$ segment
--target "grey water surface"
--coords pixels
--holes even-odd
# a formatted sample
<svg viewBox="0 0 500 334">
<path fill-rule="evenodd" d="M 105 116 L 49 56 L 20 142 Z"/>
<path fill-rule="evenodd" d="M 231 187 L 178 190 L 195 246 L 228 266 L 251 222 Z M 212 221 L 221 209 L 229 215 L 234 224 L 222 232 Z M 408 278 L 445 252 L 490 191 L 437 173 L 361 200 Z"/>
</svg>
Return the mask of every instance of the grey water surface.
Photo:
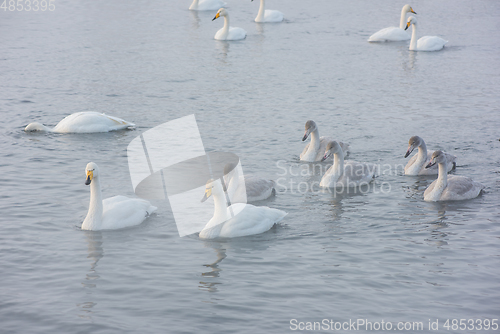
<svg viewBox="0 0 500 334">
<path fill-rule="evenodd" d="M 212 39 L 224 21 L 212 19 L 216 12 L 189 12 L 190 0 L 150 1 L 53 1 L 54 11 L 0 11 L 0 333 L 292 333 L 294 322 L 353 321 L 390 322 L 395 328 L 399 322 L 423 322 L 424 330 L 405 332 L 500 333 L 500 329 L 479 330 L 475 323 L 500 318 L 500 45 L 500 2 L 492 0 L 462 1 L 416 1 L 411 4 L 418 15 L 421 35 L 437 35 L 450 41 L 441 52 L 408 52 L 409 42 L 372 44 L 365 40 L 378 29 L 398 25 L 402 1 L 268 0 L 267 7 L 284 12 L 285 21 L 278 24 L 255 24 L 259 1 L 227 0 L 232 26 L 242 27 L 249 33 L 244 41 L 224 42 Z M 285 210 L 289 215 L 268 233 L 229 240 L 202 241 L 195 235 L 180 238 L 168 202 L 151 201 L 160 209 L 139 226 L 115 231 L 92 232 L 80 230 L 89 202 L 89 187 L 85 186 L 85 165 L 92 160 L 100 166 L 104 197 L 119 195 L 134 197 L 125 150 L 132 139 L 156 125 L 195 113 L 206 151 L 233 152 L 240 157 L 245 173 L 273 179 L 279 183 L 275 198 L 255 204 Z M 349 159 L 378 164 L 381 173 L 369 189 L 340 194 L 321 190 L 317 184 L 328 163 L 310 164 L 299 162 L 304 124 L 310 118 L 318 124 L 320 133 L 351 144 Z M 409 177 L 402 175 L 408 141 L 413 134 L 423 137 L 429 149 L 442 149 L 457 156 L 455 175 L 466 175 L 486 185 L 485 194 L 473 200 L 445 203 L 424 203 L 423 192 L 435 177 Z M 106 112 L 137 124 L 137 130 L 99 134 L 24 133 L 23 128 L 35 120 L 51 127 L 68 114 L 86 110 Z M 447 319 L 472 319 L 475 325 L 464 330 L 443 327 Z M 427 323 L 439 320 L 439 331 L 430 331 Z M 371 331 L 361 326 L 358 332 Z"/>
</svg>

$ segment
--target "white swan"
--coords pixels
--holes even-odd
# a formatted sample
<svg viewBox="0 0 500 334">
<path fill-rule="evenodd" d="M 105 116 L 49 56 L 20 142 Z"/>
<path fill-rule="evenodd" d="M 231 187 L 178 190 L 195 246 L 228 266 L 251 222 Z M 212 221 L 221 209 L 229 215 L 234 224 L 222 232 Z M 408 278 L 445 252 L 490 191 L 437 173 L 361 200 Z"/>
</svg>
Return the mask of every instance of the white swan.
<svg viewBox="0 0 500 334">
<path fill-rule="evenodd" d="M 237 203 L 227 207 L 227 203 L 220 179 L 213 181 L 211 180 L 207 182 L 205 193 L 202 202 L 213 195 L 215 208 L 213 216 L 203 229 L 199 232 L 199 237 L 204 239 L 225 238 L 231 238 L 259 234 L 267 231 L 276 223 L 282 220 L 288 214 L 283 211 L 266 207 L 257 207 L 249 204 Z"/>
<path fill-rule="evenodd" d="M 328 143 L 334 139 L 330 137 L 320 137 L 318 128 L 315 122 L 309 119 L 305 124 L 305 132 L 302 141 L 305 141 L 311 134 L 311 142 L 307 144 L 303 151 L 300 155 L 300 160 L 310 162 L 319 161 L 323 161 L 322 159 Z M 341 147 L 345 157 L 347 154 L 349 145 L 341 142 L 338 143 Z"/>
<path fill-rule="evenodd" d="M 328 188 L 336 188 L 340 187 L 345 188 L 351 188 L 369 184 L 373 180 L 375 173 L 375 165 L 371 164 L 361 163 L 350 160 L 344 164 L 344 155 L 341 146 L 335 141 L 330 141 L 327 145 L 322 161 L 326 159 L 333 154 L 334 158 L 334 163 L 327 171 L 320 181 L 320 186 Z"/>
<path fill-rule="evenodd" d="M 417 136 L 412 136 L 409 141 L 409 145 L 406 153 L 404 157 L 406 158 L 412 153 L 414 149 L 418 147 L 418 153 L 411 158 L 407 164 L 404 169 L 405 175 L 434 175 L 438 174 L 438 170 L 437 165 L 426 169 L 426 164 L 432 158 L 433 151 L 428 152 L 424 141 L 421 137 Z M 448 172 L 456 167 L 456 156 L 447 153 L 443 153 L 447 159 Z"/>
<path fill-rule="evenodd" d="M 100 183 L 99 170 L 97 164 L 91 162 L 86 165 L 86 185 L 90 185 L 90 206 L 86 217 L 81 227 L 84 230 L 113 230 L 137 225 L 143 222 L 146 217 L 157 209 L 146 200 L 134 198 L 130 198 L 123 196 L 116 196 L 102 200 L 102 196 Z"/>
<path fill-rule="evenodd" d="M 190 5 L 189 10 L 207 11 L 210 10 L 217 10 L 222 7 L 224 7 L 228 4 L 226 2 L 219 0 L 193 0 L 192 4 Z"/>
<path fill-rule="evenodd" d="M 407 4 L 402 8 L 399 27 L 390 27 L 382 29 L 369 37 L 368 42 L 380 42 L 403 41 L 410 39 L 409 33 L 405 32 L 406 14 L 410 12 L 416 14 L 417 14 L 411 7 L 411 6 Z"/>
<path fill-rule="evenodd" d="M 229 16 L 228 12 L 224 8 L 220 8 L 215 16 L 212 21 L 222 16 L 224 17 L 224 27 L 217 31 L 214 38 L 217 40 L 240 40 L 245 38 L 247 34 L 245 30 L 241 28 L 237 27 L 229 27 Z"/>
<path fill-rule="evenodd" d="M 405 30 L 412 24 L 412 33 L 409 50 L 412 51 L 437 51 L 443 49 L 445 45 L 448 41 L 436 36 L 427 36 L 421 37 L 417 42 L 417 21 L 415 17 L 411 16 L 408 19 L 407 24 Z"/>
<path fill-rule="evenodd" d="M 284 14 L 279 11 L 275 10 L 266 10 L 265 7 L 265 0 L 260 0 L 260 5 L 258 14 L 256 18 L 255 17 L 255 22 L 263 23 L 266 22 L 282 22 L 284 18 Z"/>
<path fill-rule="evenodd" d="M 425 191 L 424 196 L 424 201 L 447 201 L 471 199 L 477 197 L 484 187 L 482 184 L 474 181 L 468 177 L 460 176 L 447 176 L 447 159 L 445 154 L 441 151 L 435 151 L 432 156 L 429 163 L 426 167 L 433 167 L 437 162 L 439 171 L 437 180 L 433 181 Z"/>
<path fill-rule="evenodd" d="M 231 203 L 244 203 L 258 201 L 266 199 L 275 194 L 275 183 L 274 181 L 252 176 L 240 175 L 237 166 L 229 162 L 224 169 L 224 180 L 229 198 Z"/>
<path fill-rule="evenodd" d="M 78 112 L 70 115 L 61 120 L 53 129 L 47 127 L 37 122 L 31 123 L 23 130 L 27 132 L 39 131 L 43 131 L 59 133 L 87 133 L 106 132 L 127 129 L 131 129 L 135 127 L 135 124 L 126 121 L 117 117 L 106 115 L 102 113 L 90 111 Z"/>
</svg>

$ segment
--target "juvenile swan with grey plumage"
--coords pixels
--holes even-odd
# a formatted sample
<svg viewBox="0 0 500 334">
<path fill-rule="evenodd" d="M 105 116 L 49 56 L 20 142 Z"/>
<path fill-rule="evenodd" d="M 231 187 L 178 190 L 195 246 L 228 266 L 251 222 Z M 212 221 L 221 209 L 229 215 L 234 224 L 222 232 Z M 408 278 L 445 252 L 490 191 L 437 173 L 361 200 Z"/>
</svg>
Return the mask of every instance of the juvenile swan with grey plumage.
<svg viewBox="0 0 500 334">
<path fill-rule="evenodd" d="M 329 137 L 320 137 L 318 128 L 315 122 L 309 119 L 305 124 L 305 132 L 302 141 L 305 141 L 311 134 L 311 142 L 307 144 L 303 151 L 300 155 L 300 160 L 309 162 L 322 161 L 328 142 L 333 141 L 333 138 Z M 349 145 L 339 142 L 340 147 L 341 146 L 344 156 L 347 155 Z"/>
<path fill-rule="evenodd" d="M 372 164 L 361 163 L 350 160 L 344 164 L 344 157 L 341 146 L 335 141 L 330 141 L 327 146 L 322 160 L 326 160 L 330 155 L 334 155 L 334 163 L 327 171 L 320 181 L 320 186 L 328 188 L 336 188 L 340 187 L 345 188 L 351 188 L 369 184 L 374 178 L 376 166 Z"/>
<path fill-rule="evenodd" d="M 445 155 L 442 151 L 435 151 L 426 167 L 429 168 L 437 164 L 439 170 L 438 179 L 431 183 L 424 193 L 424 201 L 451 201 L 471 199 L 477 197 L 485 186 L 467 177 L 459 176 L 447 175 L 447 159 Z"/>
<path fill-rule="evenodd" d="M 428 152 L 424 141 L 421 137 L 417 136 L 412 136 L 409 140 L 409 145 L 406 153 L 404 157 L 406 158 L 412 153 L 414 149 L 418 147 L 418 153 L 411 158 L 407 164 L 404 169 L 406 175 L 434 175 L 438 174 L 438 170 L 437 166 L 435 166 L 428 168 L 425 167 L 427 163 L 432 157 L 433 151 Z M 448 172 L 455 168 L 456 164 L 456 156 L 447 153 L 443 153 L 447 160 L 447 164 Z"/>
</svg>

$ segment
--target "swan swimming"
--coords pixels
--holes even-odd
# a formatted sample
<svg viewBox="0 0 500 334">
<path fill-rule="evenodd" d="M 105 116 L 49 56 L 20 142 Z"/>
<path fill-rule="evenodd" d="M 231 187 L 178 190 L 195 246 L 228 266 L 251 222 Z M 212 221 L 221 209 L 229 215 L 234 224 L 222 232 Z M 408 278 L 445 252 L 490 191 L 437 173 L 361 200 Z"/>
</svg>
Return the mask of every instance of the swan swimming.
<svg viewBox="0 0 500 334">
<path fill-rule="evenodd" d="M 369 37 L 368 42 L 382 42 L 403 41 L 411 39 L 409 35 L 406 31 L 405 33 L 406 14 L 410 12 L 414 14 L 418 14 L 410 7 L 412 6 L 408 5 L 403 6 L 401 13 L 399 29 L 398 27 L 390 27 L 382 29 Z"/>
<path fill-rule="evenodd" d="M 311 134 L 311 142 L 307 144 L 303 151 L 300 155 L 300 160 L 309 162 L 322 161 L 326 147 L 329 142 L 334 139 L 330 137 L 320 137 L 318 128 L 315 122 L 309 119 L 305 124 L 305 132 L 302 141 L 305 141 Z M 347 154 L 349 145 L 341 142 L 339 142 L 345 157 Z"/>
<path fill-rule="evenodd" d="M 407 164 L 404 169 L 405 175 L 434 175 L 438 174 L 438 170 L 437 166 L 426 168 L 427 162 L 431 159 L 433 152 L 428 152 L 426 145 L 424 141 L 420 136 L 414 136 L 409 139 L 409 145 L 406 153 L 404 157 L 406 158 L 412 153 L 414 149 L 418 147 L 418 153 L 411 158 Z M 456 167 L 456 156 L 447 153 L 443 153 L 447 160 L 447 171 L 450 171 Z"/>
<path fill-rule="evenodd" d="M 240 175 L 237 166 L 229 162 L 224 169 L 224 180 L 229 198 L 231 203 L 244 203 L 258 201 L 266 199 L 275 194 L 275 183 L 274 181 L 252 176 Z"/>
<path fill-rule="evenodd" d="M 190 5 L 189 10 L 207 11 L 210 10 L 217 10 L 222 7 L 224 7 L 228 4 L 226 2 L 219 0 L 193 0 L 192 4 Z"/>
<path fill-rule="evenodd" d="M 135 124 L 126 121 L 117 117 L 106 115 L 102 113 L 90 111 L 80 112 L 71 114 L 63 119 L 52 129 L 36 122 L 28 124 L 24 130 L 25 132 L 43 131 L 59 133 L 91 133 L 106 132 L 127 129 L 134 129 Z"/>
<path fill-rule="evenodd" d="M 267 231 L 276 223 L 280 221 L 288 214 L 284 211 L 267 207 L 259 207 L 248 204 L 236 203 L 228 207 L 225 194 L 222 186 L 221 179 L 214 180 L 209 180 L 206 185 L 205 194 L 201 202 L 203 202 L 213 195 L 214 201 L 214 215 L 206 225 L 199 233 L 199 237 L 203 239 L 226 238 L 239 237 L 263 233 Z"/>
<path fill-rule="evenodd" d="M 284 18 L 284 14 L 279 11 L 275 10 L 266 10 L 265 7 L 265 0 L 260 0 L 260 5 L 258 14 L 256 18 L 255 17 L 255 22 L 261 23 L 268 22 L 282 22 Z"/>
<path fill-rule="evenodd" d="M 229 27 L 229 16 L 228 11 L 223 8 L 220 8 L 215 16 L 212 21 L 222 16 L 224 17 L 224 26 L 215 34 L 214 39 L 219 40 L 241 40 L 245 38 L 247 34 L 245 30 L 241 28 L 237 27 Z"/>
<path fill-rule="evenodd" d="M 371 164 L 361 163 L 350 160 L 344 164 L 344 155 L 341 146 L 335 141 L 331 141 L 327 144 L 322 161 L 325 160 L 332 155 L 334 156 L 334 163 L 327 171 L 320 181 L 320 187 L 335 188 L 339 187 L 346 188 L 356 187 L 369 184 L 373 180 L 375 173 L 375 165 Z"/>
<path fill-rule="evenodd" d="M 426 167 L 426 169 L 438 164 L 439 173 L 437 179 L 431 183 L 424 193 L 424 201 L 447 201 L 471 199 L 477 197 L 481 191 L 481 190 L 485 188 L 482 184 L 474 181 L 470 178 L 462 176 L 447 176 L 447 159 L 445 154 L 441 151 L 435 151 Z"/>
<path fill-rule="evenodd" d="M 417 30 L 417 20 L 413 15 L 408 18 L 407 24 L 405 29 L 406 31 L 411 24 L 412 26 L 412 32 L 409 50 L 412 51 L 437 51 L 443 49 L 445 45 L 448 41 L 445 40 L 437 36 L 423 36 L 417 40 L 416 32 Z"/>
<path fill-rule="evenodd" d="M 86 217 L 81 226 L 82 230 L 113 230 L 137 225 L 143 222 L 147 216 L 158 209 L 145 200 L 136 198 L 130 198 L 123 196 L 115 196 L 102 200 L 99 171 L 97 164 L 91 162 L 86 165 L 86 185 L 90 185 L 90 206 Z"/>
</svg>

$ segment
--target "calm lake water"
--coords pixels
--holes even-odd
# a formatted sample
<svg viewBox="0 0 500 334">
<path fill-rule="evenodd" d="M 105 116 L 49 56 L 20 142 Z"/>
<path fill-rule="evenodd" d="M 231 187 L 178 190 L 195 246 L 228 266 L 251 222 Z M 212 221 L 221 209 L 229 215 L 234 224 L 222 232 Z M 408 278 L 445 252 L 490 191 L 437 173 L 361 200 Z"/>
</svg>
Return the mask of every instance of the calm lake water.
<svg viewBox="0 0 500 334">
<path fill-rule="evenodd" d="M 292 333 L 293 322 L 350 321 L 390 322 L 395 333 L 398 322 L 423 322 L 425 332 L 500 333 L 494 330 L 443 328 L 447 319 L 473 319 L 483 323 L 500 317 L 500 114 L 499 1 L 417 1 L 411 4 L 418 15 L 421 35 L 438 35 L 450 41 L 442 51 L 427 53 L 408 52 L 409 43 L 371 44 L 366 41 L 371 34 L 384 27 L 397 25 L 403 2 L 395 1 L 268 0 L 267 6 L 285 13 L 283 24 L 255 24 L 259 2 L 227 0 L 232 25 L 246 29 L 247 39 L 235 42 L 214 41 L 213 36 L 223 25 L 222 19 L 211 22 L 215 12 L 188 12 L 190 1 L 94 1 L 78 2 L 55 0 L 55 11 L 21 12 L 0 9 L 0 283 L 0 333 Z M 258 204 L 288 211 L 284 221 L 265 234 L 229 240 L 203 241 L 195 235 L 180 238 L 168 202 L 153 201 L 159 210 L 138 227 L 115 231 L 95 232 L 80 230 L 88 205 L 90 188 L 84 185 L 86 164 L 92 160 L 100 166 L 104 198 L 119 194 L 134 197 L 125 151 L 131 140 L 151 127 L 195 113 L 205 149 L 237 153 L 246 173 L 280 181 L 276 197 Z M 306 120 L 315 119 L 321 135 L 329 135 L 351 144 L 350 159 L 379 164 L 382 172 L 368 191 L 339 195 L 319 190 L 316 183 L 328 164 L 315 165 L 298 162 Z M 424 203 L 422 193 L 435 177 L 408 177 L 402 175 L 408 140 L 413 134 L 423 137 L 429 149 L 441 149 L 458 156 L 455 174 L 469 176 L 487 186 L 484 194 L 474 200 L 451 203 Z M 86 110 L 105 112 L 138 124 L 137 130 L 102 134 L 27 134 L 22 129 L 33 120 L 52 126 L 68 114 Z M 427 323 L 439 320 L 439 331 L 430 331 Z"/>
</svg>

